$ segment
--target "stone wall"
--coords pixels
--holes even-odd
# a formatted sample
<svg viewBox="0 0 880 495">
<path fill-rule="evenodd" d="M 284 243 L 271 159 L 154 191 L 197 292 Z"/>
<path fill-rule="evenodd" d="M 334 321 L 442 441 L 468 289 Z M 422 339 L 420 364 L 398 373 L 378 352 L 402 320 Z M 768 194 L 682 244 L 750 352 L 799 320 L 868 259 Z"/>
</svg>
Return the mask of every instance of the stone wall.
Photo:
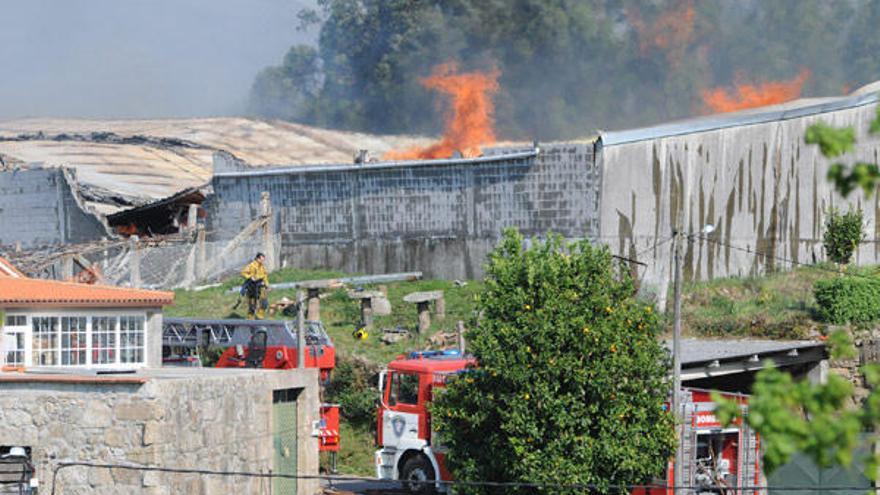
<svg viewBox="0 0 880 495">
<path fill-rule="evenodd" d="M 300 474 L 318 474 L 318 442 L 311 436 L 312 422 L 317 419 L 319 402 L 316 370 L 268 371 L 264 370 L 166 369 L 144 371 L 152 374 L 144 384 L 68 383 L 47 379 L 42 383 L 19 383 L 0 380 L 0 445 L 31 446 L 42 490 L 49 493 L 52 469 L 58 461 L 70 460 L 233 471 L 268 472 L 273 469 L 273 452 L 272 390 L 291 388 L 303 389 L 298 398 L 298 468 Z M 62 469 L 58 475 L 56 491 L 67 495 L 84 494 L 166 494 L 269 493 L 270 480 L 261 478 L 163 473 L 75 466 Z M 300 480 L 298 493 L 311 495 L 318 489 L 315 480 Z"/>
<path fill-rule="evenodd" d="M 15 245 L 19 243 L 25 248 L 38 246 L 91 241 L 109 236 L 108 229 L 97 216 L 86 210 L 70 184 L 75 181 L 74 171 L 55 168 L 37 169 L 20 170 L 0 172 L 0 245 Z"/>
<path fill-rule="evenodd" d="M 599 231 L 598 206 L 601 177 L 593 161 L 593 143 L 572 143 L 543 146 L 537 157 L 532 150 L 493 150 L 483 158 L 355 165 L 302 166 L 243 172 L 230 157 L 218 154 L 213 182 L 214 194 L 207 202 L 209 229 L 216 237 L 230 239 L 259 215 L 260 194 L 267 190 L 271 195 L 276 233 L 280 236 L 282 265 L 310 268 L 316 267 L 366 273 L 420 270 L 430 277 L 469 278 L 480 276 L 486 256 L 506 227 L 518 227 L 527 237 L 553 231 L 572 238 L 596 237 Z"/>
</svg>

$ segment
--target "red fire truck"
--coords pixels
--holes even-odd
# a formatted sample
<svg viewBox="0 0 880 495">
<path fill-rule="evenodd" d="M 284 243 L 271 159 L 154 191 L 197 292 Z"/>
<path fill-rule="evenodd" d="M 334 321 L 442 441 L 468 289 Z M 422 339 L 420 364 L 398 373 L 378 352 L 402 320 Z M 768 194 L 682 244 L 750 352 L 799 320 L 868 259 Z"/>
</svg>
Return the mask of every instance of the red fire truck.
<svg viewBox="0 0 880 495">
<path fill-rule="evenodd" d="M 291 369 L 297 367 L 297 350 L 296 323 L 292 321 L 276 320 L 250 320 L 228 319 L 219 320 L 184 318 L 165 318 L 163 322 L 163 344 L 164 362 L 171 365 L 189 363 L 195 347 L 225 349 L 214 366 L 225 368 L 244 367 L 274 369 Z M 320 321 L 305 321 L 305 367 L 319 369 L 322 388 L 329 380 L 330 374 L 335 366 L 335 348 Z M 322 403 L 320 413 L 321 419 L 317 429 L 319 437 L 319 447 L 321 452 L 330 452 L 332 466 L 331 470 L 335 472 L 336 455 L 340 446 L 339 419 L 339 405 Z"/>
<path fill-rule="evenodd" d="M 451 476 L 445 467 L 445 449 L 432 440 L 430 416 L 427 408 L 435 388 L 444 386 L 448 377 L 476 364 L 475 360 L 452 351 L 421 351 L 399 356 L 379 375 L 380 405 L 378 411 L 377 440 L 380 447 L 374 458 L 377 478 L 388 480 L 401 480 L 410 491 L 424 493 L 444 490 L 445 486 L 440 483 L 431 484 L 424 481 L 450 480 Z M 715 406 L 707 390 L 685 389 L 682 407 L 684 426 L 681 432 L 681 445 L 684 457 L 682 485 L 698 487 L 696 493 L 742 493 L 742 488 L 758 486 L 760 481 L 759 447 L 756 435 L 742 422 L 724 428 L 714 414 Z M 633 495 L 673 495 L 673 491 L 666 487 L 673 484 L 673 464 L 670 460 L 667 475 L 651 483 L 659 488 L 635 490 Z M 736 400 L 743 408 L 747 408 L 747 396 L 724 393 L 725 397 Z"/>
</svg>

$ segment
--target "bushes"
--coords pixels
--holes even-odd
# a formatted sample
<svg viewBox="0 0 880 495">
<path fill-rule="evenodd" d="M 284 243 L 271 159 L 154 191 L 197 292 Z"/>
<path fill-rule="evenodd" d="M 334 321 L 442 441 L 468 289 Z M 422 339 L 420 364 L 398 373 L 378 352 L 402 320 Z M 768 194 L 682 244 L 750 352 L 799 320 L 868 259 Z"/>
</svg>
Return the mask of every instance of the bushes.
<svg viewBox="0 0 880 495">
<path fill-rule="evenodd" d="M 861 210 L 851 210 L 842 214 L 836 209 L 832 209 L 828 212 L 823 239 L 823 243 L 826 254 L 831 261 L 843 265 L 849 263 L 853 253 L 864 238 L 863 227 L 863 214 Z"/>
<path fill-rule="evenodd" d="M 361 427 L 372 427 L 375 422 L 377 394 L 375 384 L 379 367 L 365 360 L 352 356 L 337 356 L 337 363 L 330 382 L 326 390 L 328 401 L 340 404 L 340 413 L 343 418 L 352 424 Z"/>
<path fill-rule="evenodd" d="M 880 320 L 880 279 L 869 277 L 861 277 L 847 276 L 817 281 L 814 286 L 814 293 L 819 313 L 823 320 L 836 324 L 868 322 Z"/>
</svg>

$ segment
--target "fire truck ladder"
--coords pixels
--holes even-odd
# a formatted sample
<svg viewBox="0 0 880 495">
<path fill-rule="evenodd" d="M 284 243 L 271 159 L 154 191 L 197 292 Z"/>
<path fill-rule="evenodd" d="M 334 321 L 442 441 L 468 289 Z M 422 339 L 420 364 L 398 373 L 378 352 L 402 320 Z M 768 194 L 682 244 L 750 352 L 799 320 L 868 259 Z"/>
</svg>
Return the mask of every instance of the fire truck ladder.
<svg viewBox="0 0 880 495">
<path fill-rule="evenodd" d="M 239 344 L 246 344 L 252 331 L 257 329 L 266 330 L 269 334 L 269 343 L 273 345 L 283 345 L 296 346 L 296 323 L 292 321 L 276 320 L 209 319 L 187 318 L 169 318 L 163 318 L 163 347 L 192 350 L 199 348 L 226 348 Z M 305 321 L 306 344 L 312 346 L 317 345 L 332 346 L 332 342 L 327 335 L 320 321 Z"/>
</svg>

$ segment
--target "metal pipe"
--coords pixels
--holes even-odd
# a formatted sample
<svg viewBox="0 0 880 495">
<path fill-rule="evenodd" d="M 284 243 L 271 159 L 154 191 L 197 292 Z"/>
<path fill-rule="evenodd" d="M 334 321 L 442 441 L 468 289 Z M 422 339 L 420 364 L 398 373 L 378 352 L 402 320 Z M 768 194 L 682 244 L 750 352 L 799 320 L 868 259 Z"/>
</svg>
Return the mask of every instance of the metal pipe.
<svg viewBox="0 0 880 495">
<path fill-rule="evenodd" d="M 412 281 L 421 279 L 424 275 L 421 271 L 409 272 L 361 276 L 346 277 L 335 279 L 330 279 L 308 280 L 273 284 L 272 287 L 275 290 L 293 289 L 303 287 L 313 287 L 322 284 L 326 284 L 328 288 L 334 283 L 351 285 L 372 284 L 401 281 Z M 237 293 L 240 291 L 240 287 L 233 287 L 228 292 Z"/>
</svg>

